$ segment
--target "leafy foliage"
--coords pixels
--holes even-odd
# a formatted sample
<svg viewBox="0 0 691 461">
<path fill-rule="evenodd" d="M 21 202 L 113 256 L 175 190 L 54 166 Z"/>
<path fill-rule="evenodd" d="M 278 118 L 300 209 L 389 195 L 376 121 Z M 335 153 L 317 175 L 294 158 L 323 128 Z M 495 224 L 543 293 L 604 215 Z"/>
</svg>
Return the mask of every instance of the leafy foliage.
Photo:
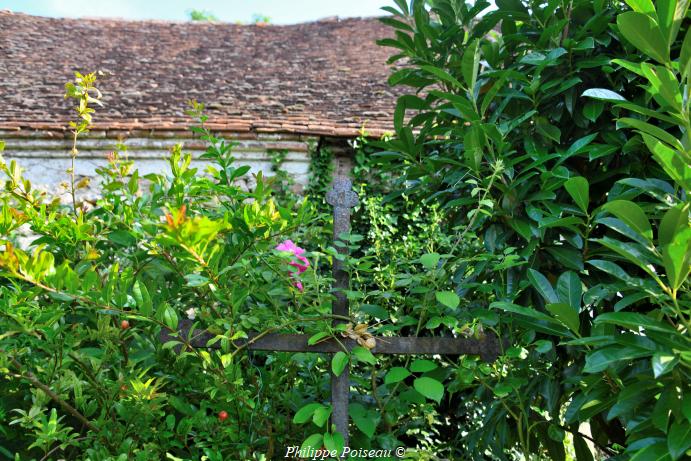
<svg viewBox="0 0 691 461">
<path fill-rule="evenodd" d="M 99 172 L 104 194 L 93 209 L 77 199 L 80 185 L 73 182 L 71 207 L 33 189 L 17 162 L 0 163 L 6 181 L 0 204 L 0 457 L 87 459 L 273 459 L 288 445 L 341 451 L 345 440 L 330 423 L 328 373 L 351 372 L 351 448 L 408 448 L 409 459 L 590 459 L 675 460 L 688 456 L 691 426 L 689 262 L 691 258 L 689 80 L 691 56 L 686 1 L 497 1 L 493 12 L 483 0 L 470 5 L 459 0 L 396 0 L 384 22 L 393 28 L 392 38 L 381 40 L 405 63 L 390 76 L 390 83 L 412 89 L 398 100 L 394 117 L 395 135 L 376 142 L 363 137 L 353 142 L 359 204 L 354 213 L 353 232 L 330 244 L 331 226 L 323 199 L 331 172 L 332 154 L 327 148 L 314 148 L 306 201 L 292 192 L 290 178 L 279 171 L 285 153 L 273 152 L 274 178 L 255 175 L 256 186 L 246 191 L 236 184 L 250 169 L 235 163 L 231 143 L 208 131 L 202 105 L 192 104 L 193 130 L 206 144 L 207 171 L 199 173 L 181 145 L 171 151 L 168 172 L 140 176 L 121 145 Z M 500 359 L 490 365 L 475 357 L 382 357 L 370 350 L 391 335 L 482 337 L 492 331 L 509 341 Z M 276 331 L 309 333 L 309 344 L 350 337 L 358 346 L 326 358 L 315 354 L 249 353 L 239 340 Z M 75 102 L 73 162 L 78 158 L 77 137 L 91 126 L 92 107 L 99 99 L 96 74 L 79 75 L 65 90 Z M 333 326 L 330 266 L 341 259 L 352 283 L 344 290 L 352 315 Z M 217 350 L 193 346 L 190 336 L 175 333 L 184 318 L 211 332 Z M 18 235 L 27 228 L 33 237 L 28 246 Z M 161 343 L 163 332 L 173 333 L 173 340 Z"/>
<path fill-rule="evenodd" d="M 218 21 L 218 18 L 212 13 L 208 11 L 202 10 L 193 9 L 188 12 L 191 21 L 214 22 Z"/>
<path fill-rule="evenodd" d="M 0 196 L 0 333 L 0 458 L 35 459 L 57 456 L 72 459 L 238 459 L 269 458 L 302 433 L 289 416 L 307 400 L 328 398 L 320 384 L 329 378 L 326 372 L 312 374 L 311 369 L 329 367 L 324 358 L 281 354 L 249 356 L 239 342 L 250 331 L 329 331 L 331 293 L 320 288 L 330 283 L 328 276 L 319 275 L 330 256 L 319 251 L 306 253 L 312 263 L 301 270 L 299 290 L 292 255 L 274 249 L 286 237 L 309 243 L 309 231 L 304 231 L 317 214 L 304 199 L 283 208 L 275 199 L 270 185 L 259 172 L 254 189 L 242 190 L 235 181 L 248 173 L 249 167 L 235 165 L 231 142 L 216 137 L 204 127 L 203 106 L 195 103 L 189 113 L 198 123 L 192 129 L 208 146 L 202 157 L 210 163 L 204 175 L 191 166 L 192 157 L 177 145 L 171 152 L 168 172 L 143 176 L 118 152 L 110 153 L 108 166 L 98 170 L 104 194 L 91 210 L 76 199 L 72 208 L 34 190 L 16 162 L 1 162 L 1 169 L 8 179 Z M 193 347 L 185 334 L 163 344 L 159 339 L 160 332 L 175 333 L 182 318 L 212 332 L 220 350 Z M 18 228 L 30 228 L 32 242 L 28 247 L 17 239 Z M 92 123 L 82 117 L 84 131 Z M 74 92 L 82 76 L 67 91 Z M 96 74 L 90 82 L 95 92 Z"/>
<path fill-rule="evenodd" d="M 686 24 L 688 1 L 628 2 L 633 12 L 616 2 L 568 2 L 496 1 L 498 9 L 479 16 L 489 3 L 446 0 L 398 2 L 384 21 L 394 29 L 395 37 L 380 42 L 397 50 L 391 61 L 406 59 L 409 64 L 391 75 L 390 83 L 414 88 L 414 93 L 399 98 L 396 111 L 396 138 L 382 145 L 375 157 L 402 175 L 395 188 L 424 203 L 436 204 L 447 218 L 441 226 L 456 240 L 445 259 L 446 277 L 456 293 L 437 293 L 437 299 L 449 308 L 461 303 L 461 318 L 472 313 L 484 325 L 510 338 L 512 345 L 496 365 L 488 367 L 463 359 L 446 381 L 446 387 L 464 410 L 466 437 L 452 442 L 457 457 L 468 451 L 479 457 L 487 450 L 500 459 L 511 459 L 514 452 L 553 459 L 593 459 L 585 440 L 595 444 L 599 453 L 642 459 L 680 459 L 688 449 L 689 389 L 691 301 L 688 294 L 691 229 L 689 225 L 689 156 L 688 57 L 691 51 Z"/>
</svg>

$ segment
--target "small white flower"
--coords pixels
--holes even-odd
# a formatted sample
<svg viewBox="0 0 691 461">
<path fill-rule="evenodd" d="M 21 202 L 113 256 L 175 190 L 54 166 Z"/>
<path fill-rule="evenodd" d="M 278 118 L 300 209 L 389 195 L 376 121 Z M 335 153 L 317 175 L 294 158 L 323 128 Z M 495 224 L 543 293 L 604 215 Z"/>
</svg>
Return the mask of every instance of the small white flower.
<svg viewBox="0 0 691 461">
<path fill-rule="evenodd" d="M 195 320 L 196 316 L 196 310 L 195 308 L 191 308 L 185 311 L 186 315 L 187 313 L 187 318 L 191 320 Z"/>
</svg>

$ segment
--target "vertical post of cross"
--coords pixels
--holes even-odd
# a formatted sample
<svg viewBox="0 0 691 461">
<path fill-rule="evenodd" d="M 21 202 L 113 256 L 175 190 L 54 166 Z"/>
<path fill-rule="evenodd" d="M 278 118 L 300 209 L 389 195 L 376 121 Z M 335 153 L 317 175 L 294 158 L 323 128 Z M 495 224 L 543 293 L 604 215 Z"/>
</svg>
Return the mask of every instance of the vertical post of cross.
<svg viewBox="0 0 691 461">
<path fill-rule="evenodd" d="M 333 189 L 327 193 L 326 199 L 329 204 L 333 206 L 333 236 L 334 242 L 341 240 L 341 235 L 349 233 L 350 229 L 351 208 L 358 204 L 358 195 L 352 191 L 352 182 L 346 176 L 335 176 L 333 183 Z M 331 379 L 332 419 L 337 429 L 343 436 L 347 447 L 349 438 L 348 429 L 349 368 L 347 367 L 338 377 L 332 374 Z M 332 308 L 332 314 L 342 316 L 349 316 L 348 300 L 344 292 L 349 286 L 349 276 L 344 266 L 344 262 L 334 257 L 333 266 L 333 274 L 334 280 L 333 289 L 335 297 Z M 347 244 L 342 246 L 336 246 L 338 252 L 343 255 L 347 254 L 348 250 Z M 345 321 L 334 319 L 334 325 Z"/>
</svg>

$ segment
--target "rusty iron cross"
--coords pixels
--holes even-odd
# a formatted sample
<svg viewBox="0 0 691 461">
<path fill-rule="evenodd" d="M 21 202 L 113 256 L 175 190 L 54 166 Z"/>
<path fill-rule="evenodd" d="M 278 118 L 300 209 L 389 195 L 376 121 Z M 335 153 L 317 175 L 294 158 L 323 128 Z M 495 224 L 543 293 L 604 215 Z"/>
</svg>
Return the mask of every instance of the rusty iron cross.
<svg viewBox="0 0 691 461">
<path fill-rule="evenodd" d="M 384 337 L 370 350 L 374 354 L 443 355 L 479 355 L 483 361 L 491 362 L 501 353 L 501 345 L 499 339 L 490 333 L 480 339 L 449 337 Z M 261 338 L 247 340 L 247 349 L 260 351 L 334 353 L 342 351 L 344 345 L 350 351 L 359 344 L 354 339 L 329 339 L 313 345 L 307 344 L 311 335 L 274 333 L 262 336 Z M 333 189 L 326 195 L 326 200 L 334 209 L 333 235 L 334 241 L 342 240 L 342 235 L 350 233 L 350 223 L 351 209 L 358 204 L 358 196 L 352 189 L 352 182 L 347 177 L 338 176 L 333 180 Z M 350 394 L 349 368 L 347 366 L 340 376 L 331 375 L 331 389 L 332 421 L 338 431 L 343 435 L 346 447 L 349 440 L 349 424 L 348 405 Z M 349 286 L 349 277 L 342 260 L 334 258 L 333 267 L 334 282 L 332 289 L 335 298 L 332 307 L 332 314 L 349 318 L 348 300 L 344 292 Z M 190 345 L 200 348 L 220 348 L 220 344 L 216 342 L 208 346 L 209 341 L 215 338 L 215 334 L 205 331 L 189 332 L 193 322 L 189 320 L 181 320 L 178 327 L 179 333 L 190 339 Z M 167 332 L 163 332 L 160 338 L 164 342 L 176 339 Z M 347 245 L 341 245 L 338 249 L 339 253 L 346 254 L 348 250 Z M 346 320 L 334 320 L 335 325 Z"/>
</svg>

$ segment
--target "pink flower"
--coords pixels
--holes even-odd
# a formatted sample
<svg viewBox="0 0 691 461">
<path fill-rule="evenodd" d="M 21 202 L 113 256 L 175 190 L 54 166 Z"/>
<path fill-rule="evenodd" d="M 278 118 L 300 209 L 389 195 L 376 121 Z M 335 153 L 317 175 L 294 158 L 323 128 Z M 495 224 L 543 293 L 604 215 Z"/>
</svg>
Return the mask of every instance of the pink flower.
<svg viewBox="0 0 691 461">
<path fill-rule="evenodd" d="M 286 240 L 276 247 L 276 250 L 290 253 L 297 259 L 288 263 L 297 269 L 297 271 L 291 274 L 292 278 L 306 271 L 310 264 L 307 258 L 304 256 L 305 250 L 299 247 L 291 240 Z M 303 284 L 298 280 L 293 283 L 300 291 L 303 291 Z"/>
</svg>

